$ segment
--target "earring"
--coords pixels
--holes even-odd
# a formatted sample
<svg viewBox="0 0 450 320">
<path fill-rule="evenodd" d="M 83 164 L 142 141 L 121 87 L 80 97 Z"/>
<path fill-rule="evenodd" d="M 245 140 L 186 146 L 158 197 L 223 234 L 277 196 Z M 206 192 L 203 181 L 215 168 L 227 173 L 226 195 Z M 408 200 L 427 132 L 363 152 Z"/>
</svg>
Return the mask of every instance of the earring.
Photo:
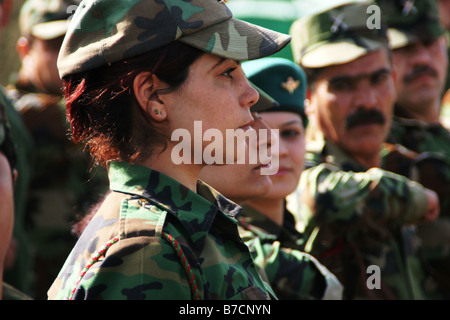
<svg viewBox="0 0 450 320">
<path fill-rule="evenodd" d="M 158 115 L 159 114 L 159 110 L 157 109 L 155 109 L 154 112 L 154 114 Z"/>
</svg>

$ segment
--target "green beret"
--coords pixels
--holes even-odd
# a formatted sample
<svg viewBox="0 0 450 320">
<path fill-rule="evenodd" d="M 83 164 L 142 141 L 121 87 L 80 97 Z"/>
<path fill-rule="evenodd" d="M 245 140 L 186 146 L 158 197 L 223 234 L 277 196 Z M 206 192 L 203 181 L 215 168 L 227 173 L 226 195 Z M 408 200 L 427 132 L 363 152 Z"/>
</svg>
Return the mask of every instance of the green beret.
<svg viewBox="0 0 450 320">
<path fill-rule="evenodd" d="M 263 111 L 265 112 L 278 111 L 286 111 L 296 113 L 302 117 L 305 127 L 307 124 L 307 120 L 304 109 L 304 101 L 306 97 L 306 91 L 307 85 L 306 76 L 302 68 L 286 58 L 265 58 L 246 62 L 242 64 L 243 69 L 248 79 L 271 97 L 280 104 L 279 105 Z"/>
</svg>

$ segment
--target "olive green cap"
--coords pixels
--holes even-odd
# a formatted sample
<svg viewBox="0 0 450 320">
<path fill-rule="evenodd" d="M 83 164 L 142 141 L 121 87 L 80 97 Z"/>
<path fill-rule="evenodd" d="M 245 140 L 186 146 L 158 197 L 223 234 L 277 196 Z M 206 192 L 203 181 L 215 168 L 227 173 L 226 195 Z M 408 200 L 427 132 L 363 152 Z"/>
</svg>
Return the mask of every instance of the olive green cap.
<svg viewBox="0 0 450 320">
<path fill-rule="evenodd" d="M 372 26 L 370 23 L 370 13 L 374 4 L 373 0 L 365 2 L 359 2 L 342 5 L 314 15 L 300 18 L 293 23 L 290 30 L 290 34 L 292 38 L 291 46 L 292 48 L 294 61 L 302 66 L 310 68 L 319 68 L 332 65 L 348 63 L 368 53 L 387 46 L 386 28 L 380 18 L 379 26 Z"/>
<path fill-rule="evenodd" d="M 439 19 L 438 5 L 436 0 L 377 0 L 377 4 L 380 6 L 382 14 L 388 26 L 388 36 L 391 49 L 397 49 L 408 45 L 418 41 L 431 41 L 439 37 L 445 33 L 444 27 L 440 24 Z"/>
<path fill-rule="evenodd" d="M 19 15 L 19 27 L 22 35 L 30 35 L 43 40 L 49 40 L 64 36 L 68 28 L 70 18 L 77 8 L 81 0 L 27 0 L 21 8 Z"/>
<path fill-rule="evenodd" d="M 280 50 L 288 44 L 290 40 L 289 36 L 233 18 L 231 13 L 224 1 L 208 0 L 83 0 L 72 19 L 58 58 L 58 67 L 61 77 L 89 70 L 141 54 L 163 46 L 175 41 L 179 41 L 192 46 L 205 52 L 236 60 L 251 60 L 270 55 Z"/>
</svg>

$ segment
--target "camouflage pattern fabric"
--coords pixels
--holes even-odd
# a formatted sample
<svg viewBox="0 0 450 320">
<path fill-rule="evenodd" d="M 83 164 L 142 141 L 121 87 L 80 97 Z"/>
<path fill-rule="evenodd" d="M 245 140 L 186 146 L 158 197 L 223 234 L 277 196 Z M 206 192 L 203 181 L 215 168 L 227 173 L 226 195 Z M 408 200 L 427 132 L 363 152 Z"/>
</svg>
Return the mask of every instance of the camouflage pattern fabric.
<svg viewBox="0 0 450 320">
<path fill-rule="evenodd" d="M 67 75 L 82 72 L 135 56 L 161 47 L 175 41 L 180 41 L 206 52 L 227 58 L 238 60 L 251 60 L 270 55 L 280 50 L 288 44 L 290 40 L 289 36 L 232 18 L 232 14 L 223 1 L 209 0 L 192 0 L 188 1 L 176 0 L 132 0 L 128 1 L 114 0 L 84 0 L 75 13 L 72 19 L 59 55 L 58 66 L 61 78 Z"/>
<path fill-rule="evenodd" d="M 315 256 L 338 277 L 345 287 L 344 296 L 347 299 L 425 299 L 422 284 L 424 276 L 421 264 L 417 256 L 416 230 L 408 224 L 419 220 L 425 212 L 426 204 L 426 197 L 423 186 L 402 176 L 377 168 L 365 168 L 351 158 L 342 150 L 329 141 L 314 150 L 308 150 L 306 157 L 308 169 L 302 173 L 299 187 L 301 191 L 300 206 L 294 213 L 297 220 L 297 228 L 304 231 L 309 238 L 305 246 L 305 250 Z M 369 265 L 379 266 L 381 273 L 381 290 L 370 290 L 366 284 L 366 270 Z"/>
<path fill-rule="evenodd" d="M 450 298 L 450 267 L 450 241 L 449 237 L 450 231 L 450 132 L 440 124 L 429 124 L 413 119 L 394 117 L 392 127 L 388 141 L 401 144 L 419 155 L 417 165 L 421 179 L 421 183 L 438 193 L 440 201 L 441 212 L 437 220 L 432 223 L 418 226 L 418 233 L 423 244 L 421 248 L 421 255 L 429 272 L 435 280 L 430 285 L 429 291 L 436 292 L 434 297 Z M 396 172 L 400 170 L 397 165 L 392 165 L 388 169 Z M 390 161 L 391 165 L 395 163 L 395 161 Z M 431 289 L 436 287 L 439 289 Z"/>
<path fill-rule="evenodd" d="M 49 299 L 194 299 L 197 295 L 199 299 L 268 299 L 275 296 L 269 285 L 261 280 L 248 248 L 239 237 L 235 216 L 242 208 L 229 201 L 211 188 L 199 181 L 197 185 L 197 194 L 165 175 L 147 168 L 120 162 L 109 162 L 110 188 L 113 192 L 108 196 L 81 236 L 49 291 Z M 181 248 L 192 271 L 187 277 L 184 264 L 177 253 Z M 167 240 L 167 235 L 176 240 L 176 245 Z"/>
<path fill-rule="evenodd" d="M 75 243 L 75 237 L 71 235 L 71 226 L 77 215 L 84 215 L 92 205 L 98 201 L 97 195 L 101 194 L 106 191 L 108 185 L 106 171 L 102 168 L 98 168 L 94 173 L 90 172 L 90 158 L 68 138 L 68 125 L 65 118 L 65 110 L 62 97 L 38 92 L 33 88 L 17 84 L 7 86 L 7 94 L 14 103 L 14 107 L 20 115 L 33 140 L 33 153 L 28 158 L 28 165 L 31 171 L 29 187 L 27 191 L 27 195 L 23 202 L 26 206 L 24 210 L 25 230 L 31 244 L 33 262 L 28 264 L 33 266 L 33 271 L 27 271 L 33 278 L 33 285 L 34 289 L 32 296 L 38 299 L 46 299 L 46 292 L 57 274 L 67 255 Z"/>
<path fill-rule="evenodd" d="M 243 213 L 238 218 L 240 224 L 239 233 L 252 252 L 256 265 L 263 271 L 260 275 L 268 281 L 279 299 L 298 300 L 316 300 L 320 299 L 331 300 L 341 300 L 343 288 L 338 279 L 315 258 L 309 254 L 301 251 L 303 242 L 300 233 L 291 228 L 295 228 L 293 219 L 286 219 L 285 227 L 279 227 L 264 215 L 254 209 L 244 205 Z"/>
<path fill-rule="evenodd" d="M 295 219 L 292 214 L 286 208 L 284 214 L 283 225 L 280 226 L 275 223 L 268 217 L 257 210 L 247 205 L 243 204 L 243 211 L 238 219 L 243 228 L 253 232 L 257 235 L 261 233 L 263 237 L 270 237 L 275 240 L 280 242 L 283 247 L 299 250 L 304 250 L 304 241 L 303 236 L 295 227 Z"/>
</svg>

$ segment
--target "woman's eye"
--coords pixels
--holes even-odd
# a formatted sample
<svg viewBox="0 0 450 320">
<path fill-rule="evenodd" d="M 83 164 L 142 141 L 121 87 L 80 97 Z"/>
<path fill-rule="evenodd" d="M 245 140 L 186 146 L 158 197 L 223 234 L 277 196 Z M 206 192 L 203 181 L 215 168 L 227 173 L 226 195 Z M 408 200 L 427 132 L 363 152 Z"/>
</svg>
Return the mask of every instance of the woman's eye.
<svg viewBox="0 0 450 320">
<path fill-rule="evenodd" d="M 232 73 L 235 69 L 236 71 L 236 67 L 233 67 L 226 70 L 226 71 L 221 74 L 227 77 L 232 78 L 231 72 Z"/>
<path fill-rule="evenodd" d="M 294 138 L 300 135 L 300 132 L 296 130 L 282 130 L 280 133 L 280 137 L 285 139 Z"/>
</svg>

